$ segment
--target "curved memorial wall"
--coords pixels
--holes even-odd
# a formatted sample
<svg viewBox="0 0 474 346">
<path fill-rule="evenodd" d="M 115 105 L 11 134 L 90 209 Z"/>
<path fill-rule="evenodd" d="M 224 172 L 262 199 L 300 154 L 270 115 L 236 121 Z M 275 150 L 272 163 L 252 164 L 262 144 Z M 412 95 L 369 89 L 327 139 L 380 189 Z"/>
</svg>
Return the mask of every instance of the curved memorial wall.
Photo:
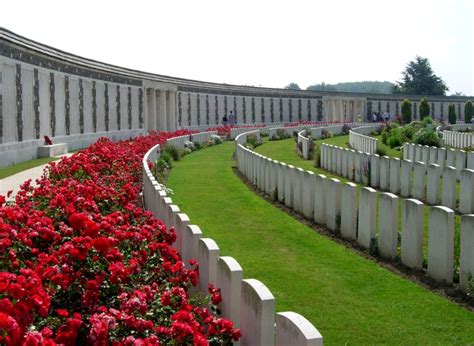
<svg viewBox="0 0 474 346">
<path fill-rule="evenodd" d="M 0 167 L 37 157 L 39 146 L 43 145 L 45 135 L 51 137 L 54 143 L 67 143 L 72 150 L 87 146 L 98 138 L 105 136 L 115 140 L 127 138 L 153 130 L 173 130 L 183 127 L 204 129 L 221 123 L 224 115 L 233 112 L 236 124 L 282 123 L 304 121 L 348 122 L 360 119 L 364 122 L 372 112 L 389 113 L 392 118 L 399 113 L 402 99 L 407 96 L 372 94 L 300 91 L 219 84 L 171 77 L 122 68 L 73 55 L 31 40 L 0 27 Z M 455 103 L 459 117 L 463 112 L 467 97 L 437 97 L 429 99 L 433 115 L 438 118 L 447 117 L 448 103 Z M 408 96 L 413 103 L 414 118 L 418 119 L 420 96 Z"/>
</svg>

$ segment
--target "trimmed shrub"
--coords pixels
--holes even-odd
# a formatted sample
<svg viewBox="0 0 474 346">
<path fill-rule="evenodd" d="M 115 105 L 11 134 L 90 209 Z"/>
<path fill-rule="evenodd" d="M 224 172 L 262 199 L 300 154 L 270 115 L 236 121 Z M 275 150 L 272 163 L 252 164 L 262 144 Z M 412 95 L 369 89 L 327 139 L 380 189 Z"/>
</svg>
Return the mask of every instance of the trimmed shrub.
<svg viewBox="0 0 474 346">
<path fill-rule="evenodd" d="M 404 99 L 401 105 L 402 121 L 406 124 L 410 123 L 412 119 L 412 103 L 408 99 Z"/>
<path fill-rule="evenodd" d="M 424 118 L 429 116 L 430 114 L 430 107 L 428 101 L 429 100 L 425 97 L 421 99 L 421 100 L 419 108 L 420 115 L 420 119 L 424 119 Z"/>
<path fill-rule="evenodd" d="M 439 147 L 440 145 L 440 140 L 438 136 L 435 131 L 435 130 L 427 128 L 421 128 L 415 135 L 413 139 L 413 143 L 423 145 L 434 146 Z"/>
<path fill-rule="evenodd" d="M 455 105 L 453 104 L 449 104 L 448 111 L 448 120 L 450 124 L 456 124 L 456 114 Z"/>
<path fill-rule="evenodd" d="M 316 144 L 318 143 L 313 142 L 314 144 L 313 153 L 313 157 L 315 161 L 315 167 L 320 167 L 321 161 L 320 163 L 321 152 L 320 145 Z"/>
<path fill-rule="evenodd" d="M 424 121 L 422 122 L 426 125 L 425 126 L 429 124 L 433 124 L 433 120 L 431 116 L 425 116 L 422 121 Z"/>
<path fill-rule="evenodd" d="M 384 147 L 380 147 L 380 146 L 376 148 L 375 154 L 379 155 L 380 156 L 386 156 L 387 154 L 387 149 Z"/>
<path fill-rule="evenodd" d="M 403 141 L 402 135 L 401 135 L 400 131 L 393 131 L 393 132 L 389 138 L 387 140 L 387 144 L 390 148 L 394 148 L 399 147 L 402 145 Z"/>
<path fill-rule="evenodd" d="M 167 144 L 164 149 L 164 152 L 169 154 L 172 158 L 175 161 L 179 161 L 181 158 L 181 153 L 179 149 L 176 146 Z"/>
<path fill-rule="evenodd" d="M 471 101 L 467 101 L 469 102 L 466 102 L 464 112 L 464 119 L 465 123 L 471 123 L 472 119 L 474 115 L 474 110 L 473 105 Z"/>
</svg>

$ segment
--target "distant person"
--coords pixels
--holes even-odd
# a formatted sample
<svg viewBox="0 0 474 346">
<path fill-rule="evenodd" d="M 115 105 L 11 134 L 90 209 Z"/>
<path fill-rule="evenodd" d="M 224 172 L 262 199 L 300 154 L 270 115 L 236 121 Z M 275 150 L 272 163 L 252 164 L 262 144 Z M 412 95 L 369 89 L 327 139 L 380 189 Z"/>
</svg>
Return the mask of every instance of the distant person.
<svg viewBox="0 0 474 346">
<path fill-rule="evenodd" d="M 231 110 L 228 118 L 230 126 L 231 125 L 235 125 L 235 115 L 234 115 L 232 110 Z"/>
<path fill-rule="evenodd" d="M 228 119 L 226 115 L 224 115 L 222 119 L 222 122 L 224 126 L 227 126 L 228 122 Z"/>
</svg>

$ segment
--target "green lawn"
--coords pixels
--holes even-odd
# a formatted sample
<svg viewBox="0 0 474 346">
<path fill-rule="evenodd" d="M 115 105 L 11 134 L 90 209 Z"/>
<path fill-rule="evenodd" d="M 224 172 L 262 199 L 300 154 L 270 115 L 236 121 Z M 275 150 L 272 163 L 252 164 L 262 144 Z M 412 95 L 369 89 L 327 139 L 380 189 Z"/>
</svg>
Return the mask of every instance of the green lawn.
<svg viewBox="0 0 474 346">
<path fill-rule="evenodd" d="M 192 222 L 200 226 L 204 236 L 214 238 L 221 250 L 221 255 L 229 255 L 237 259 L 244 269 L 244 278 L 257 278 L 268 286 L 276 298 L 276 311 L 294 311 L 300 313 L 310 320 L 323 335 L 326 344 L 394 344 L 398 345 L 467 344 L 474 342 L 474 314 L 408 280 L 403 279 L 373 262 L 315 232 L 265 201 L 248 189 L 232 171 L 234 143 L 226 143 L 193 153 L 175 164 L 168 181 L 168 186 L 176 192 L 172 197 L 182 211 L 188 214 Z"/>
<path fill-rule="evenodd" d="M 55 158 L 47 157 L 49 158 L 41 158 L 23 162 L 18 164 L 1 168 L 0 169 L 0 179 L 2 179 L 15 174 L 22 171 L 35 167 L 48 163 L 55 160 Z"/>
</svg>

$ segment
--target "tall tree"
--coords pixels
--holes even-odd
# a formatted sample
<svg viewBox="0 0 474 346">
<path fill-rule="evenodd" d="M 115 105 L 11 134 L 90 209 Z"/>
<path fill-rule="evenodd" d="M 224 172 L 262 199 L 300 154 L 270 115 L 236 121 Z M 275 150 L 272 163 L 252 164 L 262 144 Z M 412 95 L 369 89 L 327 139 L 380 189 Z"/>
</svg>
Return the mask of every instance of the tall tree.
<svg viewBox="0 0 474 346">
<path fill-rule="evenodd" d="M 415 60 L 408 63 L 404 71 L 402 71 L 402 80 L 397 82 L 392 91 L 397 94 L 435 95 L 445 95 L 449 89 L 441 78 L 435 75 L 427 58 L 423 58 L 419 56 L 416 56 Z"/>
<path fill-rule="evenodd" d="M 419 110 L 420 112 L 420 119 L 422 120 L 426 117 L 430 115 L 430 107 L 428 101 L 429 100 L 425 97 L 421 99 Z"/>
<path fill-rule="evenodd" d="M 474 110 L 473 105 L 471 101 L 467 101 L 469 102 L 466 102 L 464 112 L 464 119 L 465 123 L 471 123 L 472 119 L 474 115 Z"/>
<path fill-rule="evenodd" d="M 289 83 L 285 88 L 285 89 L 294 90 L 301 90 L 301 89 L 297 83 Z"/>
<path fill-rule="evenodd" d="M 412 119 L 412 104 L 410 100 L 406 99 L 404 99 L 401 105 L 402 121 L 406 124 L 410 123 Z"/>
<path fill-rule="evenodd" d="M 448 120 L 450 124 L 456 124 L 456 112 L 455 105 L 453 104 L 449 104 L 448 109 Z"/>
</svg>

